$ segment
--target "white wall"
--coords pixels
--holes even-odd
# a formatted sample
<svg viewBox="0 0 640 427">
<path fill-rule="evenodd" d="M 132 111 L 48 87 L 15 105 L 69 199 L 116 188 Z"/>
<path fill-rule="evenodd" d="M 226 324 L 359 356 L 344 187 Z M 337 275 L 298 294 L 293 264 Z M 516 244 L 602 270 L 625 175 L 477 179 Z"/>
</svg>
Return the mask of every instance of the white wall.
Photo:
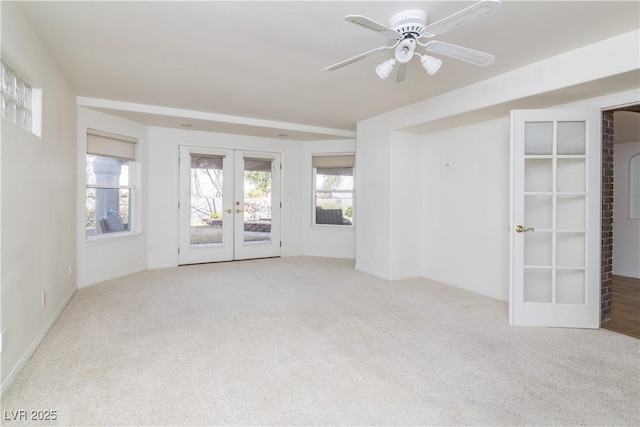
<svg viewBox="0 0 640 427">
<path fill-rule="evenodd" d="M 402 132 L 392 132 L 388 142 L 392 153 L 406 151 L 405 143 L 415 147 L 412 158 L 398 157 L 391 160 L 388 178 L 392 183 L 393 191 L 388 200 L 383 200 L 384 193 L 378 193 L 379 206 L 391 205 L 391 214 L 417 200 L 422 204 L 418 212 L 412 212 L 415 221 L 422 220 L 421 233 L 400 232 L 410 221 L 390 221 L 391 244 L 379 247 L 389 248 L 389 265 L 393 273 L 386 277 L 392 279 L 414 275 L 414 264 L 405 259 L 402 265 L 397 264 L 398 260 L 409 256 L 410 249 L 419 253 L 419 276 L 435 280 L 505 301 L 509 295 L 509 187 L 510 129 L 509 116 L 495 119 L 422 135 L 407 139 L 397 138 Z M 614 106 L 638 102 L 638 90 L 593 98 L 552 108 L 583 110 L 600 116 L 600 110 Z M 421 170 L 420 185 L 412 185 L 412 180 L 405 180 L 403 189 L 395 185 L 402 174 L 414 169 Z M 371 147 L 359 145 L 358 156 L 362 158 Z M 638 232 L 636 228 L 628 237 L 638 246 Z M 630 260 L 637 268 L 638 257 L 637 253 Z M 365 181 L 369 178 L 359 175 L 359 179 Z M 379 127 L 375 135 L 383 135 Z M 592 214 L 599 216 L 599 211 Z"/>
<path fill-rule="evenodd" d="M 614 196 L 613 229 L 613 273 L 622 276 L 640 278 L 640 219 L 629 219 L 629 189 L 630 185 L 629 164 L 631 158 L 640 153 L 640 142 L 614 144 Z"/>
<path fill-rule="evenodd" d="M 77 284 L 79 288 L 146 269 L 147 227 L 145 221 L 140 220 L 146 216 L 147 187 L 146 172 L 146 126 L 130 121 L 85 108 L 78 107 L 77 152 L 77 235 L 77 259 L 78 271 Z M 126 236 L 106 236 L 95 239 L 86 239 L 85 234 L 86 160 L 86 141 L 87 129 L 94 129 L 139 139 L 136 145 L 136 192 L 133 199 L 134 210 L 132 213 L 135 223 L 140 224 L 141 228 Z"/>
<path fill-rule="evenodd" d="M 74 92 L 14 2 L 1 2 L 1 21 L 2 57 L 11 67 L 34 87 L 43 89 L 43 112 L 42 137 L 37 137 L 3 119 L 1 135 L 1 191 L 2 205 L 1 246 L 1 303 L 0 330 L 5 330 L 6 346 L 0 354 L 2 393 L 8 388 L 43 338 L 75 291 L 76 276 L 75 219 L 76 206 L 75 183 L 76 146 L 75 141 L 76 116 Z M 45 303 L 42 307 L 42 292 L 45 292 Z"/>
<path fill-rule="evenodd" d="M 423 250 L 421 261 L 421 275 L 445 283 L 502 300 L 508 300 L 509 244 L 509 207 L 510 157 L 509 118 L 498 119 L 430 134 L 422 136 L 421 156 L 423 171 L 422 184 L 418 192 L 423 202 L 422 215 L 425 227 L 422 234 Z"/>
<path fill-rule="evenodd" d="M 507 301 L 509 293 L 509 163 L 509 116 L 424 135 L 422 157 L 427 165 L 423 182 L 424 209 L 429 215 L 428 227 L 423 235 L 422 276 L 502 300 Z M 599 116 L 602 109 L 638 102 L 638 90 L 633 90 L 557 106 L 549 108 L 582 110 Z M 590 214 L 601 216 L 599 211 Z"/>
<path fill-rule="evenodd" d="M 394 131 L 391 135 L 391 177 L 390 222 L 392 226 L 389 245 L 390 249 L 390 280 L 398 280 L 420 276 L 420 263 L 422 255 L 422 239 L 415 237 L 421 235 L 425 224 L 425 214 L 419 189 L 421 184 L 424 168 L 422 157 L 415 154 L 420 151 L 421 141 L 421 136 L 404 132 Z"/>
<path fill-rule="evenodd" d="M 278 152 L 282 154 L 283 174 L 282 256 L 308 255 L 347 258 L 355 258 L 355 229 L 337 230 L 326 228 L 310 227 L 312 191 L 311 184 L 311 154 L 318 152 L 352 152 L 356 149 L 354 140 L 307 142 L 156 127 L 149 127 L 82 107 L 78 111 L 78 161 L 84 162 L 86 128 L 92 128 L 137 138 L 141 140 L 142 204 L 142 233 L 122 239 L 87 242 L 84 236 L 84 225 L 80 221 L 78 225 L 78 246 L 83 249 L 78 253 L 79 270 L 78 285 L 81 287 L 148 268 L 152 269 L 178 266 L 179 229 L 178 224 L 178 154 L 180 145 L 225 148 L 259 151 Z M 84 218 L 84 163 L 77 168 L 81 178 L 78 185 L 78 217 Z"/>
<path fill-rule="evenodd" d="M 282 256 L 290 256 L 299 255 L 303 253 L 302 230 L 303 218 L 300 214 L 306 190 L 303 185 L 303 142 L 266 138 L 154 127 L 149 127 L 148 132 L 148 141 L 149 145 L 147 169 L 148 187 L 148 207 L 147 214 L 148 234 L 147 250 L 148 254 L 147 268 L 164 268 L 178 266 L 178 212 L 177 208 L 178 196 L 178 153 L 180 145 L 225 148 L 282 153 L 283 173 L 282 200 L 283 204 L 282 223 Z"/>
<path fill-rule="evenodd" d="M 638 69 L 638 30 L 610 38 L 466 87 L 359 122 L 357 138 L 357 191 L 358 231 L 356 237 L 356 269 L 390 280 L 407 277 L 418 274 L 503 300 L 508 300 L 509 136 L 508 109 L 526 108 L 535 103 L 540 108 L 553 108 L 556 97 L 546 95 L 583 83 L 599 81 Z M 610 95 L 611 89 L 604 85 L 592 84 L 591 98 L 568 105 L 597 115 L 602 108 L 637 101 L 638 89 Z M 421 232 L 413 235 L 407 228 L 406 214 L 402 209 L 415 203 L 416 197 L 422 207 L 424 221 Z M 417 144 L 399 130 L 423 131 L 441 123 L 468 123 L 447 130 L 419 135 Z M 422 186 L 413 192 L 399 183 L 403 181 L 411 185 L 413 168 L 420 168 Z M 452 155 L 452 167 L 443 169 L 448 152 Z M 593 68 L 593 57 L 606 57 Z M 410 253 L 419 253 L 419 262 L 412 261 Z M 407 148 L 416 145 L 415 155 Z"/>
<path fill-rule="evenodd" d="M 334 153 L 355 153 L 355 140 L 345 140 L 343 141 L 310 141 L 304 143 L 301 175 L 304 195 L 300 213 L 302 221 L 303 254 L 307 256 L 316 256 L 355 259 L 355 234 L 358 226 L 357 219 L 358 210 L 354 209 L 354 227 L 330 226 L 312 226 L 312 214 L 314 194 L 312 190 L 312 158 L 313 154 Z M 359 173 L 356 168 L 355 174 Z"/>
<path fill-rule="evenodd" d="M 84 236 L 84 222 L 78 221 L 78 286 L 82 287 L 149 268 L 166 268 L 178 266 L 179 233 L 177 204 L 178 200 L 178 154 L 180 145 L 278 152 L 282 154 L 283 174 L 282 256 L 309 255 L 354 258 L 354 230 L 336 230 L 325 228 L 310 227 L 312 190 L 311 185 L 311 152 L 354 152 L 354 141 L 334 141 L 306 142 L 156 127 L 149 127 L 82 107 L 78 111 L 78 218 L 84 218 L 84 161 L 86 128 L 92 128 L 141 139 L 139 169 L 143 179 L 138 193 L 142 196 L 140 217 L 142 225 L 141 233 L 121 238 L 87 241 Z"/>
<path fill-rule="evenodd" d="M 493 78 L 358 122 L 357 128 L 356 189 L 358 193 L 356 209 L 360 214 L 356 239 L 356 269 L 387 279 L 410 277 L 416 269 L 416 262 L 402 258 L 398 251 L 406 255 L 408 247 L 420 252 L 410 240 L 404 241 L 402 236 L 407 235 L 406 222 L 393 220 L 402 216 L 401 207 L 410 205 L 414 202 L 411 195 L 395 184 L 410 177 L 408 169 L 413 166 L 411 152 L 406 150 L 408 142 L 398 131 L 428 129 L 430 124 L 454 118 L 463 118 L 469 123 L 482 121 L 482 117 L 491 116 L 496 111 L 506 110 L 502 116 L 506 116 L 509 108 L 518 108 L 518 101 L 530 103 L 530 97 L 538 97 L 538 103 L 555 98 L 540 95 L 569 86 L 622 74 L 638 68 L 638 31 L 634 31 L 544 60 Z M 592 67 L 593 57 L 605 57 L 606 61 L 599 61 L 597 67 Z M 617 55 L 610 52 L 628 51 L 630 55 Z M 403 161 L 409 162 L 409 168 L 403 168 Z"/>
<path fill-rule="evenodd" d="M 354 213 L 357 222 L 356 243 L 356 269 L 388 280 L 392 279 L 390 262 L 391 256 L 391 212 L 390 208 L 391 194 L 391 131 L 386 121 L 379 121 L 375 118 L 358 123 L 357 129 L 356 156 L 356 175 L 355 179 L 356 199 Z"/>
</svg>

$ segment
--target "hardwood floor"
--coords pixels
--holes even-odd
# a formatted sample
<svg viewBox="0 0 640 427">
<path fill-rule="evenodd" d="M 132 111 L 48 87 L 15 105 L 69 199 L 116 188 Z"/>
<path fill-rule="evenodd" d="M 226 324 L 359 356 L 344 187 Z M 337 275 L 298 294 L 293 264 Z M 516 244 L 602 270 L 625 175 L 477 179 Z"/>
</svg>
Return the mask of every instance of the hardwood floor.
<svg viewBox="0 0 640 427">
<path fill-rule="evenodd" d="M 635 337 L 640 339 L 640 279 L 618 276 L 614 275 L 612 289 L 612 310 L 610 320 L 602 324 L 602 327 L 609 330 Z"/>
</svg>

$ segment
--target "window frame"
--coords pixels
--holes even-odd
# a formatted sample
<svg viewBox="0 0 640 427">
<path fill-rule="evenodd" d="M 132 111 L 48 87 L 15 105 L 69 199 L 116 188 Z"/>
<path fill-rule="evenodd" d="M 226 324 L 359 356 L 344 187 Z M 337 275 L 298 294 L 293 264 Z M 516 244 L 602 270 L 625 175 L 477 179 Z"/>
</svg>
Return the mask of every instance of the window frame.
<svg viewBox="0 0 640 427">
<path fill-rule="evenodd" d="M 137 171 L 139 154 L 138 149 L 139 139 L 91 129 L 87 129 L 87 146 L 84 153 L 85 167 L 85 171 L 87 168 L 89 156 L 99 157 L 121 161 L 128 161 L 127 184 L 103 184 L 89 183 L 89 175 L 85 172 L 84 195 L 85 241 L 90 242 L 118 239 L 135 234 L 139 234 L 139 222 L 136 215 L 138 202 L 136 181 L 138 175 Z M 88 235 L 87 232 L 86 220 L 88 212 L 87 199 L 87 189 L 101 190 L 128 190 L 128 213 L 125 231 L 103 232 L 97 233 L 99 225 L 99 220 L 96 213 L 94 218 L 95 230 L 93 235 Z M 132 145 L 133 154 L 127 157 L 118 155 L 118 150 L 116 149 L 115 154 L 103 153 L 98 154 L 94 153 L 90 153 L 89 143 L 90 135 L 99 137 L 107 140 L 112 139 L 114 144 L 128 143 Z"/>
<path fill-rule="evenodd" d="M 355 177 L 356 173 L 355 160 L 355 153 L 351 152 L 347 153 L 315 153 L 311 155 L 312 163 L 312 171 L 311 220 L 312 227 L 330 228 L 339 229 L 353 229 L 355 226 L 355 200 L 356 196 L 355 187 Z M 317 190 L 317 183 L 318 167 L 314 166 L 314 157 L 324 157 L 328 158 L 333 157 L 343 157 L 345 156 L 351 156 L 353 160 L 353 164 L 350 166 L 343 166 L 339 165 L 333 166 L 323 166 L 323 168 L 350 168 L 352 173 L 352 185 L 350 190 L 342 190 L 338 189 L 334 190 Z M 316 211 L 317 205 L 317 195 L 320 193 L 334 193 L 351 194 L 351 207 L 352 209 L 351 224 L 333 224 L 317 223 Z"/>
</svg>

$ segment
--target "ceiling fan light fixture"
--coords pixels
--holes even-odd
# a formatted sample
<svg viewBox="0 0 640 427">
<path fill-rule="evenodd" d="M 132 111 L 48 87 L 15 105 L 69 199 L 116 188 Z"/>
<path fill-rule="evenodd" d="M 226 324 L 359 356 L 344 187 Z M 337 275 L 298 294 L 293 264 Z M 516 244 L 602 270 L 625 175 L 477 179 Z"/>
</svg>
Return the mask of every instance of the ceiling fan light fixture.
<svg viewBox="0 0 640 427">
<path fill-rule="evenodd" d="M 423 55 L 421 58 L 421 62 L 423 67 L 427 72 L 428 74 L 432 76 L 437 73 L 442 65 L 442 60 L 428 55 Z"/>
<path fill-rule="evenodd" d="M 376 66 L 375 71 L 379 78 L 384 80 L 388 78 L 393 70 L 396 64 L 396 59 L 390 59 Z"/>
<path fill-rule="evenodd" d="M 406 63 L 410 61 L 413 57 L 416 44 L 415 39 L 411 38 L 407 39 L 401 41 L 395 50 L 395 56 L 396 60 L 402 63 Z"/>
<path fill-rule="evenodd" d="M 421 57 L 421 63 L 426 72 L 432 76 L 438 72 L 442 65 L 442 60 L 415 52 L 419 46 L 442 57 L 447 57 L 475 65 L 484 67 L 493 64 L 496 56 L 488 53 L 436 40 L 426 40 L 466 25 L 476 20 L 492 14 L 498 11 L 503 0 L 480 0 L 467 7 L 432 23 L 427 23 L 428 14 L 424 11 L 416 9 L 405 10 L 392 16 L 388 26 L 361 15 L 349 15 L 345 17 L 346 21 L 387 37 L 393 41 L 393 45 L 384 45 L 339 62 L 324 69 L 326 71 L 333 71 L 381 52 L 394 50 L 394 58 L 378 65 L 375 69 L 377 75 L 382 79 L 387 79 L 397 64 L 398 68 L 396 83 L 404 81 L 409 62 L 416 56 Z"/>
</svg>

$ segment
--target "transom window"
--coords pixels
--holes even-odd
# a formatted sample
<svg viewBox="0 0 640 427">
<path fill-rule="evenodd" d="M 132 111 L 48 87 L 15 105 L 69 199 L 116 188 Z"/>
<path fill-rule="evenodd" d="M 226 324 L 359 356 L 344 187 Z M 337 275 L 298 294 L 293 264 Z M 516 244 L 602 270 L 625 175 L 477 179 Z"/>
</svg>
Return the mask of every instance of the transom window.
<svg viewBox="0 0 640 427">
<path fill-rule="evenodd" d="M 6 119 L 30 132 L 33 132 L 33 113 L 32 90 L 31 86 L 15 73 L 13 69 L 7 65 L 4 61 L 1 61 L 2 97 L 2 116 Z"/>
</svg>

